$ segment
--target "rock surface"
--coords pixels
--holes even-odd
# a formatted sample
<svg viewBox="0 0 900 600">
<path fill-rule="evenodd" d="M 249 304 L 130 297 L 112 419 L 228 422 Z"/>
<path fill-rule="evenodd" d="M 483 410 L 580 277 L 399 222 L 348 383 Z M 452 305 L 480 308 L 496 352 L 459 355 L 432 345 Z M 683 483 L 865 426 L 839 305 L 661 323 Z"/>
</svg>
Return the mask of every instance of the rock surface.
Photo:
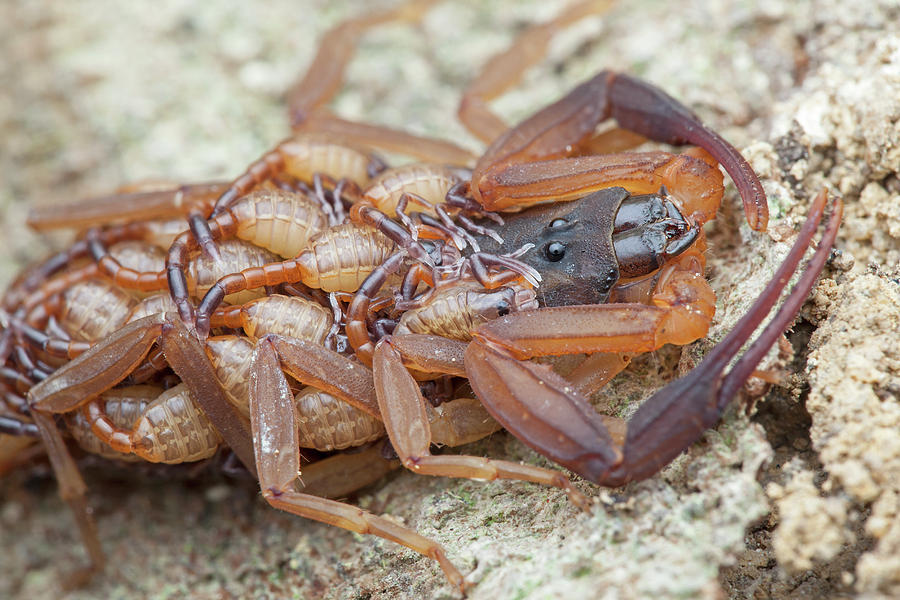
<svg viewBox="0 0 900 600">
<path fill-rule="evenodd" d="M 750 233 L 733 191 L 710 229 L 710 279 L 718 294 L 717 318 L 708 340 L 642 357 L 609 387 L 604 406 L 620 414 L 632 413 L 642 399 L 693 365 L 734 325 L 783 259 L 812 196 L 824 185 L 844 199 L 847 214 L 832 261 L 789 338 L 796 353 L 773 351 L 761 368 L 790 371 L 786 387 L 748 390 L 759 408 L 750 420 L 731 410 L 721 425 L 653 479 L 613 491 L 577 484 L 599 501 L 590 515 L 575 510 L 559 492 L 527 484 L 433 479 L 397 472 L 355 499 L 373 512 L 386 513 L 443 544 L 474 585 L 469 598 L 658 597 L 896 597 L 900 592 L 900 268 L 900 10 L 895 0 L 722 2 L 641 0 L 618 5 L 559 34 L 545 60 L 493 106 L 511 122 L 550 102 L 598 69 L 608 67 L 645 77 L 691 107 L 748 155 L 768 191 L 772 220 L 767 234 Z M 121 184 L 148 179 L 191 181 L 232 177 L 288 132 L 282 93 L 304 68 L 326 29 L 360 10 L 357 2 L 211 3 L 56 3 L 44 0 L 0 5 L 5 60 L 1 64 L 3 133 L 0 234 L 9 248 L 0 265 L 0 282 L 67 239 L 35 236 L 22 227 L 28 207 L 108 192 Z M 391 543 L 292 518 L 267 508 L 252 485 L 224 481 L 181 482 L 176 475 L 120 479 L 89 468 L 89 484 L 104 547 L 111 558 L 108 573 L 71 598 L 195 597 L 408 598 L 454 596 L 433 562 Z M 365 35 L 334 108 L 341 116 L 391 125 L 480 148 L 453 119 L 460 92 L 488 56 L 504 48 L 527 24 L 549 19 L 558 9 L 549 2 L 501 0 L 487 3 L 439 3 L 418 27 L 387 25 Z M 0 597 L 58 596 L 59 575 L 82 559 L 78 535 L 41 466 L 6 474 L 0 486 Z M 497 434 L 464 452 L 544 465 L 548 462 L 506 434 Z"/>
</svg>

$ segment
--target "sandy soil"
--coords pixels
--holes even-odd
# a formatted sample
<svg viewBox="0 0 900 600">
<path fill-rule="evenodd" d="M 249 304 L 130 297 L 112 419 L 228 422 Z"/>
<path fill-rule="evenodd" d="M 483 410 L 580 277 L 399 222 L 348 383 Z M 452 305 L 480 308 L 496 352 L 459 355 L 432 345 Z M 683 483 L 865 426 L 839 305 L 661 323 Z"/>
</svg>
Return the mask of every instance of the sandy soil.
<svg viewBox="0 0 900 600">
<path fill-rule="evenodd" d="M 749 419 L 736 410 L 657 477 L 615 491 L 578 483 L 599 502 L 590 514 L 579 513 L 558 492 L 527 484 L 428 479 L 399 471 L 354 499 L 369 510 L 389 514 L 441 543 L 474 584 L 469 598 L 658 597 L 760 598 L 895 597 L 900 593 L 900 346 L 900 7 L 892 0 L 723 2 L 643 0 L 624 4 L 564 31 L 519 87 L 494 103 L 511 122 L 554 99 L 600 68 L 611 67 L 647 78 L 687 104 L 748 155 L 765 184 L 773 217 L 767 234 L 749 231 L 732 190 L 710 230 L 710 279 L 718 294 L 718 314 L 708 340 L 644 356 L 610 387 L 603 401 L 624 415 L 681 371 L 691 368 L 740 317 L 783 259 L 812 196 L 823 186 L 843 197 L 847 210 L 836 253 L 788 340 L 794 352 L 771 353 L 763 367 L 788 371 L 784 387 L 752 386 L 757 409 Z M 67 239 L 30 233 L 23 225 L 28 207 L 104 193 L 124 183 L 147 179 L 191 181 L 231 177 L 287 133 L 282 93 L 307 63 L 326 29 L 360 9 L 355 2 L 223 2 L 194 7 L 179 0 L 123 6 L 97 0 L 67 4 L 44 1 L 0 4 L 3 152 L 0 233 L 8 249 L 0 261 L 0 283 Z M 181 469 L 136 476 L 85 465 L 102 541 L 111 559 L 107 573 L 70 598 L 200 597 L 397 598 L 454 597 L 437 566 L 408 550 L 277 513 L 264 505 L 252 483 L 205 477 L 185 481 Z M 550 3 L 501 1 L 442 3 L 418 26 L 384 26 L 366 35 L 333 108 L 346 117 L 383 123 L 480 147 L 453 119 L 460 92 L 486 58 L 507 45 L 528 23 L 545 20 L 559 9 Z M 0 597 L 58 597 L 60 574 L 83 558 L 77 535 L 44 465 L 8 473 L 0 483 Z M 501 433 L 465 449 L 467 453 L 549 464 L 510 436 Z"/>
</svg>

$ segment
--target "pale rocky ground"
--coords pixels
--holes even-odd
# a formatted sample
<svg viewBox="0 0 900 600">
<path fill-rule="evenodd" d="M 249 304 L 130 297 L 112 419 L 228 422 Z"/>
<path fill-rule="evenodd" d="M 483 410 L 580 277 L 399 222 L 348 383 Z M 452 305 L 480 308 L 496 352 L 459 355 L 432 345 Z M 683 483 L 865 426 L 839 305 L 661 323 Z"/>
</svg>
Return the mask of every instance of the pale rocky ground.
<svg viewBox="0 0 900 600">
<path fill-rule="evenodd" d="M 555 98 L 601 67 L 639 74 L 689 105 L 748 155 L 769 193 L 772 220 L 768 234 L 750 233 L 732 191 L 710 230 L 710 278 L 720 300 L 709 340 L 648 355 L 610 386 L 605 401 L 613 411 L 627 415 L 645 397 L 694 364 L 741 316 L 783 258 L 812 196 L 824 185 L 845 199 L 846 215 L 835 256 L 790 338 L 796 357 L 773 353 L 763 367 L 788 370 L 787 383 L 759 398 L 752 418 L 731 410 L 721 425 L 656 477 L 612 492 L 579 482 L 599 503 L 589 515 L 578 512 L 560 493 L 528 484 L 430 479 L 399 472 L 357 496 L 359 505 L 393 516 L 443 544 L 474 585 L 469 598 L 750 598 L 895 597 L 900 594 L 900 126 L 900 5 L 894 0 L 668 2 L 644 0 L 625 4 L 560 34 L 546 61 L 528 73 L 522 85 L 494 104 L 512 122 Z M 233 176 L 288 132 L 281 93 L 304 68 L 325 29 L 362 9 L 354 2 L 191 3 L 178 0 L 151 3 L 44 2 L 0 4 L 2 149 L 1 232 L 7 250 L 0 264 L 0 282 L 64 241 L 31 235 L 22 225 L 29 205 L 70 201 L 140 179 L 200 180 Z M 357 536 L 278 513 L 265 506 L 253 486 L 226 480 L 183 482 L 147 477 L 116 479 L 91 469 L 88 476 L 102 542 L 111 559 L 107 573 L 71 598 L 199 597 L 410 598 L 455 596 L 435 564 L 389 542 Z M 543 1 L 439 4 L 418 27 L 385 26 L 366 35 L 335 108 L 343 116 L 393 125 L 479 147 L 453 119 L 460 91 L 486 57 L 503 48 L 526 24 L 551 17 L 559 7 Z M 73 523 L 42 467 L 7 474 L 0 487 L 0 597 L 56 597 L 58 575 L 83 557 Z M 506 433 L 466 448 L 469 453 L 548 464 Z"/>
</svg>

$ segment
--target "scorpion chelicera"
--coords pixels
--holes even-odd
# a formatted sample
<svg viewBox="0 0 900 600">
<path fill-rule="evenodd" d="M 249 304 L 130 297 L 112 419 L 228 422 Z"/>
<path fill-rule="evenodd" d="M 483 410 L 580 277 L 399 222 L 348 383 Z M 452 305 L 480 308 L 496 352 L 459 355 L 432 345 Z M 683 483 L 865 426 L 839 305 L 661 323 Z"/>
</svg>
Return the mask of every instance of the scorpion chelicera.
<svg viewBox="0 0 900 600">
<path fill-rule="evenodd" d="M 501 426 L 542 454 L 598 485 L 617 486 L 653 475 L 715 424 L 762 357 L 798 312 L 828 256 L 841 216 L 837 201 L 821 242 L 798 282 L 765 330 L 728 371 L 729 364 L 771 310 L 810 243 L 825 211 L 825 192 L 816 198 L 794 245 L 764 294 L 693 372 L 656 392 L 627 423 L 596 413 L 587 400 L 639 353 L 704 337 L 715 312 L 715 295 L 704 278 L 704 223 L 714 218 L 724 195 L 720 163 L 736 184 L 750 228 L 763 231 L 768 221 L 766 197 L 755 174 L 737 150 L 666 93 L 629 76 L 604 70 L 556 102 L 509 130 L 486 104 L 529 65 L 525 45 L 541 47 L 563 26 L 597 10 L 601 2 L 578 2 L 552 22 L 531 28 L 511 49 L 490 61 L 464 95 L 459 112 L 464 123 L 490 146 L 478 159 L 452 144 L 340 119 L 322 107 L 337 88 L 350 50 L 367 27 L 389 20 L 416 21 L 429 3 L 413 1 L 387 13 L 348 21 L 331 31 L 308 72 L 288 96 L 296 135 L 272 149 L 232 182 L 131 190 L 52 214 L 36 211 L 31 220 L 39 229 L 79 223 L 93 228 L 71 248 L 23 274 L 5 295 L 0 355 L 6 394 L 3 431 L 41 437 L 96 567 L 104 563 L 80 476 L 53 416 L 62 414 L 72 435 L 94 451 L 164 462 L 203 459 L 225 443 L 259 480 L 264 498 L 276 509 L 396 541 L 438 561 L 450 581 L 463 589 L 465 580 L 438 544 L 386 518 L 296 489 L 302 446 L 328 452 L 386 437 L 403 465 L 416 473 L 482 479 L 517 479 L 561 487 L 578 507 L 589 508 L 588 499 L 559 471 L 482 457 L 431 453 L 432 442 L 456 445 L 490 434 Z M 97 278 L 106 279 L 93 296 L 120 314 L 114 325 L 67 340 L 58 331 L 79 304 L 70 286 Z M 673 145 L 696 145 L 680 155 L 659 151 L 614 153 L 633 136 Z M 320 474 L 385 460 L 365 451 L 352 460 L 339 453 L 314 464 Z M 152 380 L 171 366 L 180 384 L 164 392 L 156 388 L 124 391 L 118 383 Z M 371 147 L 400 151 L 422 161 L 390 169 L 368 151 Z M 586 355 L 565 377 L 534 357 Z M 165 257 L 142 246 L 130 255 L 119 245 L 157 237 L 167 240 Z M 125 290 L 169 293 L 134 307 Z M 441 385 L 477 395 L 442 402 Z M 609 118 L 623 129 L 597 135 L 596 126 Z M 307 387 L 296 397 L 286 374 Z M 162 217 L 176 217 L 174 231 L 158 224 Z M 253 289 L 259 299 L 235 296 Z M 339 496 L 347 487 L 324 486 Z"/>
</svg>

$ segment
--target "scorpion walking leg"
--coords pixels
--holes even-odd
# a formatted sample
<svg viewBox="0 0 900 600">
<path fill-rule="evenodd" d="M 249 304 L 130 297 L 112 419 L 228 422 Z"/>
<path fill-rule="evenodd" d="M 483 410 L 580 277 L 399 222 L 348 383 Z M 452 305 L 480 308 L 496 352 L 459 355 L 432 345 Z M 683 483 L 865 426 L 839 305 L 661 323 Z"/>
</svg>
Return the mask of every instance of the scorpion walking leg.
<svg viewBox="0 0 900 600">
<path fill-rule="evenodd" d="M 307 120 L 294 127 L 296 131 L 306 133 L 322 133 L 342 142 L 374 150 L 381 150 L 400 154 L 431 163 L 459 165 L 472 165 L 478 157 L 470 151 L 448 141 L 422 136 L 380 125 L 356 122 L 343 119 L 334 116 L 324 109 L 316 109 Z"/>
<path fill-rule="evenodd" d="M 419 136 L 382 126 L 353 122 L 336 117 L 323 107 L 335 94 L 342 82 L 346 67 L 362 34 L 370 28 L 389 21 L 416 22 L 435 2 L 416 1 L 406 3 L 391 11 L 349 20 L 340 24 L 324 35 L 317 54 L 306 73 L 288 92 L 289 112 L 294 132 L 323 133 L 333 139 L 368 148 L 386 150 L 403 154 L 431 162 L 462 165 L 472 164 L 476 157 L 470 152 L 450 142 Z"/>
<path fill-rule="evenodd" d="M 393 10 L 345 21 L 328 32 L 305 76 L 288 91 L 288 104 L 293 126 L 297 129 L 321 106 L 333 96 L 341 84 L 346 65 L 352 56 L 360 36 L 368 29 L 384 22 L 395 21 L 416 22 L 430 7 L 435 0 L 416 0 L 404 3 Z M 300 178 L 305 179 L 302 166 L 299 171 L 295 168 L 305 155 L 303 135 L 294 140 L 286 140 L 249 167 L 247 171 L 230 185 L 217 200 L 214 215 L 260 182 L 270 179 L 285 170 Z M 196 221 L 194 233 L 201 247 L 209 249 L 212 245 L 200 221 Z M 335 180 L 344 176 L 363 184 L 368 177 L 352 177 L 353 173 L 338 173 Z"/>
<path fill-rule="evenodd" d="M 31 437 L 38 437 L 40 434 L 39 430 L 35 424 L 20 417 L 9 416 L 0 414 L 0 435 L 5 435 Z"/>
<path fill-rule="evenodd" d="M 42 444 L 37 444 L 35 437 L 25 436 L 0 434 L 0 478 L 23 465 L 29 464 L 32 460 L 46 453 Z M 34 436 L 39 437 L 39 435 L 36 431 Z"/>
<path fill-rule="evenodd" d="M 265 338 L 258 343 L 254 358 L 254 375 L 251 386 L 251 420 L 259 479 L 263 497 L 275 508 L 362 534 L 372 534 L 404 545 L 428 557 L 438 561 L 449 581 L 463 591 L 464 580 L 461 574 L 452 564 L 439 544 L 391 521 L 350 505 L 294 491 L 293 486 L 300 470 L 299 445 L 297 435 L 297 420 L 292 394 L 286 380 L 276 351 L 269 338 Z"/>
<path fill-rule="evenodd" d="M 165 313 L 167 322 L 163 329 L 160 344 L 167 360 L 175 372 L 187 386 L 195 400 L 231 449 L 241 460 L 250 473 L 256 475 L 252 452 L 252 443 L 243 421 L 229 401 L 201 344 L 188 330 L 184 323 L 172 313 Z"/>
<path fill-rule="evenodd" d="M 471 133 L 486 143 L 491 143 L 507 131 L 508 127 L 504 121 L 489 109 L 488 102 L 516 84 L 527 69 L 538 62 L 546 53 L 549 42 L 559 30 L 590 15 L 605 12 L 612 3 L 608 0 L 585 0 L 566 8 L 552 21 L 534 25 L 518 36 L 512 45 L 504 51 L 494 56 L 484 64 L 481 71 L 464 91 L 458 110 L 458 117 Z"/>
<path fill-rule="evenodd" d="M 583 145 L 581 149 L 583 154 L 604 154 L 619 153 L 631 150 L 636 147 L 646 142 L 647 138 L 641 135 L 619 127 L 613 127 L 598 134 Z"/>
<path fill-rule="evenodd" d="M 93 573 L 101 571 L 105 563 L 105 557 L 97 533 L 96 525 L 86 499 L 86 485 L 57 428 L 52 415 L 38 411 L 33 411 L 32 417 L 39 431 L 59 485 L 60 495 L 72 511 L 90 560 L 90 565 L 75 572 L 67 583 L 67 587 L 79 587 L 87 582 Z"/>
<path fill-rule="evenodd" d="M 348 360 L 346 356 L 330 350 L 319 344 L 299 339 L 292 339 L 269 334 L 266 338 L 277 353 L 286 372 L 303 384 L 313 386 L 342 400 L 376 418 L 381 419 L 371 372 L 368 368 L 358 363 Z"/>
<path fill-rule="evenodd" d="M 632 353 L 595 353 L 589 355 L 574 369 L 565 376 L 584 396 L 589 397 L 601 389 L 619 373 L 629 365 L 632 357 Z"/>
<path fill-rule="evenodd" d="M 330 100 L 340 87 L 347 64 L 354 53 L 358 42 L 363 33 L 370 28 L 386 22 L 396 21 L 417 22 L 434 3 L 434 0 L 414 0 L 406 2 L 391 10 L 347 20 L 334 27 L 324 35 L 315 57 L 303 78 L 296 82 L 287 93 L 288 102 L 292 124 L 296 127 L 305 121 L 312 110 Z"/>
<path fill-rule="evenodd" d="M 402 362 L 401 355 L 391 345 L 390 338 L 384 338 L 375 347 L 373 370 L 381 414 L 390 439 L 404 466 L 417 474 L 492 480 L 500 478 L 530 481 L 560 488 L 566 492 L 573 504 L 585 509 L 589 504 L 587 498 L 577 490 L 563 473 L 533 466 L 472 456 L 450 455 L 431 456 L 429 448 L 433 440 L 425 407 L 425 402 L 418 385 Z"/>
<path fill-rule="evenodd" d="M 87 254 L 88 250 L 87 243 L 83 240 L 79 240 L 66 250 L 60 252 L 41 263 L 27 269 L 12 283 L 3 295 L 2 304 L 3 310 L 11 312 L 18 308 L 25 298 L 33 293 L 59 272 Z M 4 352 L 0 352 L 0 357 L 4 356 Z M 9 329 L 3 329 L 5 333 Z"/>
<path fill-rule="evenodd" d="M 166 273 L 157 271 L 142 272 L 125 266 L 112 256 L 101 237 L 101 232 L 95 228 L 87 231 L 86 240 L 91 254 L 97 264 L 99 270 L 111 279 L 118 285 L 126 289 L 137 290 L 143 292 L 151 292 L 165 290 L 167 286 Z M 142 233 L 139 224 L 134 227 L 138 236 Z"/>
<path fill-rule="evenodd" d="M 32 388 L 28 394 L 29 403 L 35 413 L 65 413 L 73 411 L 126 378 L 144 359 L 157 338 L 161 338 L 161 346 L 168 362 L 186 385 L 194 398 L 222 437 L 252 473 L 254 468 L 251 441 L 241 419 L 229 402 L 201 345 L 188 331 L 174 313 L 160 313 L 140 319 L 122 327 L 105 340 L 62 367 L 45 380 Z"/>
<path fill-rule="evenodd" d="M 69 205 L 38 207 L 31 209 L 27 222 L 29 226 L 39 231 L 63 228 L 67 228 L 79 230 L 122 221 L 141 222 L 164 218 L 171 218 L 183 216 L 192 208 L 208 212 L 215 200 L 227 186 L 227 182 L 205 182 L 161 189 L 143 190 L 115 194 L 83 200 Z"/>
</svg>

